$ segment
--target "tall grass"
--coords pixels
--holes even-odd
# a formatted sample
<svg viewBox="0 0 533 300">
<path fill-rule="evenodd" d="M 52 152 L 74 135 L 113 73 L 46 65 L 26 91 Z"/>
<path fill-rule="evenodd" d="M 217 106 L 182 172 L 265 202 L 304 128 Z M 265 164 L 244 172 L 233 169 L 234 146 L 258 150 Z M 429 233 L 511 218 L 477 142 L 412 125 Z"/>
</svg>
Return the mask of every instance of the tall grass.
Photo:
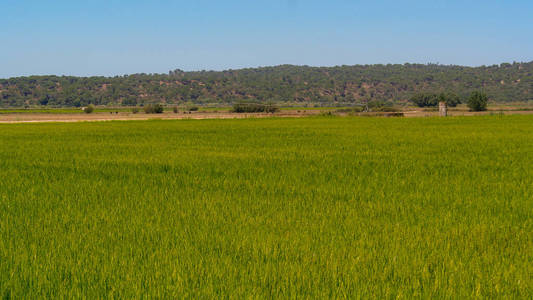
<svg viewBox="0 0 533 300">
<path fill-rule="evenodd" d="M 431 119 L 333 118 L 156 121 L 26 124 L 0 125 L 0 296 L 7 298 L 252 298 L 495 298 L 531 298 L 533 294 L 533 118 L 529 116 L 488 116 L 484 117 Z"/>
</svg>

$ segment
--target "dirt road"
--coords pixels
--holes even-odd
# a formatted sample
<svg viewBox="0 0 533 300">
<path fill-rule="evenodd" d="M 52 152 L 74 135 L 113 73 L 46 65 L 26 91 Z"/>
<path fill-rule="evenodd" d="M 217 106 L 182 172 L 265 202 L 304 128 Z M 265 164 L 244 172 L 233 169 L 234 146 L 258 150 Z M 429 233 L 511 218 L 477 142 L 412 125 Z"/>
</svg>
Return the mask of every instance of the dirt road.
<svg viewBox="0 0 533 300">
<path fill-rule="evenodd" d="M 111 113 L 76 114 L 30 113 L 22 113 L 0 114 L 0 123 L 25 123 L 48 122 L 86 122 L 109 121 L 139 120 L 162 119 L 170 120 L 175 119 L 229 119 L 252 118 L 281 117 L 302 117 L 322 114 L 323 112 L 319 110 L 286 110 L 274 114 L 262 113 L 246 113 L 212 112 L 175 113 L 167 112 L 160 114 L 149 114 L 139 113 L 135 114 L 127 112 Z M 496 114 L 533 114 L 533 111 L 493 111 L 479 112 L 457 111 L 450 111 L 449 116 L 466 116 Z M 420 110 L 403 111 L 404 117 L 433 117 L 438 116 L 438 112 L 432 112 Z M 366 114 L 362 113 L 355 115 L 366 116 L 364 115 L 376 116 L 381 115 L 374 113 Z M 349 114 L 341 113 L 339 115 L 347 116 Z M 381 114 L 386 116 L 386 113 Z"/>
<path fill-rule="evenodd" d="M 283 117 L 300 117 L 314 115 L 318 115 L 320 111 L 311 111 L 283 111 L 275 114 L 261 113 L 240 113 L 218 112 L 206 112 L 180 113 L 173 113 L 167 112 L 160 114 L 151 114 L 137 113 L 137 114 L 121 112 L 117 113 L 69 114 L 37 113 L 24 113 L 0 114 L 0 123 L 23 123 L 46 122 L 88 122 L 105 121 L 128 120 L 173 119 L 225 119 L 248 118 Z"/>
</svg>

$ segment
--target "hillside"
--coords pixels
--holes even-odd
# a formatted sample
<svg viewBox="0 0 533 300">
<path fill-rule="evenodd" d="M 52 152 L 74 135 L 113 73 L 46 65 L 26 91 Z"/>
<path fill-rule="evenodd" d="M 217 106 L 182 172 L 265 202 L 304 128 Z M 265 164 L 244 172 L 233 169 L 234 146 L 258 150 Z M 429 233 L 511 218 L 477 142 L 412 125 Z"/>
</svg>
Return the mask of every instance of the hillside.
<svg viewBox="0 0 533 300">
<path fill-rule="evenodd" d="M 91 103 L 99 105 L 139 105 L 158 102 L 173 104 L 195 103 L 200 104 L 227 104 L 241 100 L 273 101 L 286 104 L 309 104 L 336 105 L 356 103 L 369 100 L 393 101 L 397 103 L 406 103 L 414 94 L 428 92 L 437 93 L 447 91 L 463 97 L 472 91 L 482 89 L 489 95 L 491 101 L 500 102 L 533 101 L 533 62 L 476 67 L 448 66 L 431 64 L 377 65 L 366 65 L 327 67 L 315 67 L 286 65 L 271 67 L 221 71 L 184 72 L 180 70 L 171 71 L 167 74 L 136 74 L 123 76 L 107 77 L 35 76 L 0 79 L 0 107 L 18 107 L 31 105 L 64 106 L 83 106 Z"/>
</svg>

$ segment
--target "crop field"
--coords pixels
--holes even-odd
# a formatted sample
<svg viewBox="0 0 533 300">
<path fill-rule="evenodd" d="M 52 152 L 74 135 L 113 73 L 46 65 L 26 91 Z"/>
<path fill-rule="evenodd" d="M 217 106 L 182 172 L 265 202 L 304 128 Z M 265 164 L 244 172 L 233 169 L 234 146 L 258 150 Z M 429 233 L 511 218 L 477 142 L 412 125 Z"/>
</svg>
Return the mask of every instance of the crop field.
<svg viewBox="0 0 533 300">
<path fill-rule="evenodd" d="M 513 116 L 489 116 L 440 118 L 411 118 L 318 117 L 223 120 L 170 120 L 72 123 L 0 124 L 0 296 L 4 298 L 238 298 L 533 298 L 533 115 Z"/>
</svg>

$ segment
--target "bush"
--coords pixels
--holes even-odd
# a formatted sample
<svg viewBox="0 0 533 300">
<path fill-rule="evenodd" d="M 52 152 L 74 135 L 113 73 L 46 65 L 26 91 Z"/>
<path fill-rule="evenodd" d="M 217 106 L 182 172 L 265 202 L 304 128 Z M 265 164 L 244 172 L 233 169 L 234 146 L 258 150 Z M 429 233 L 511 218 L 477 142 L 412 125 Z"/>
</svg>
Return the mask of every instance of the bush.
<svg viewBox="0 0 533 300">
<path fill-rule="evenodd" d="M 399 110 L 395 108 L 394 108 L 392 102 L 388 102 L 376 100 L 377 101 L 371 101 L 367 104 L 369 111 L 374 112 L 396 112 Z"/>
<path fill-rule="evenodd" d="M 139 112 L 139 108 L 137 107 L 133 107 L 132 109 L 132 113 L 135 114 Z"/>
<path fill-rule="evenodd" d="M 266 104 L 265 105 L 265 112 L 270 113 L 274 113 L 279 111 L 280 110 L 278 106 L 273 103 L 268 103 Z"/>
<path fill-rule="evenodd" d="M 364 107 L 360 106 L 353 106 L 355 107 L 345 108 L 337 109 L 336 112 L 339 113 L 357 113 L 362 112 L 364 111 Z"/>
<path fill-rule="evenodd" d="M 173 106 L 173 111 L 174 113 L 178 113 L 179 111 L 177 106 L 175 106 L 174 108 Z"/>
<path fill-rule="evenodd" d="M 429 93 L 430 94 L 419 94 L 415 95 L 411 98 L 411 102 L 412 102 L 419 107 L 435 107 L 441 102 L 446 102 L 449 107 L 455 107 L 461 103 L 460 97 L 453 93 L 442 93 L 438 95 Z"/>
<path fill-rule="evenodd" d="M 145 113 L 150 114 L 158 114 L 163 113 L 164 109 L 164 107 L 160 104 L 150 104 L 144 107 L 144 109 Z"/>
<path fill-rule="evenodd" d="M 375 112 L 397 112 L 401 111 L 397 108 L 390 106 L 382 106 L 384 107 L 380 107 L 374 108 L 370 111 Z"/>
<path fill-rule="evenodd" d="M 320 116 L 327 117 L 332 117 L 336 116 L 336 114 L 330 111 L 324 111 L 320 113 Z"/>
<path fill-rule="evenodd" d="M 404 113 L 402 112 L 392 112 L 385 114 L 385 117 L 404 117 Z"/>
<path fill-rule="evenodd" d="M 437 95 L 435 94 L 416 94 L 411 98 L 411 102 L 413 102 L 416 106 L 421 107 L 428 107 L 437 106 L 439 101 Z"/>
<path fill-rule="evenodd" d="M 457 95 L 453 93 L 449 93 L 445 94 L 443 93 L 439 95 L 439 101 L 443 101 L 446 102 L 447 106 L 450 107 L 456 107 L 457 105 L 462 103 L 460 97 Z"/>
<path fill-rule="evenodd" d="M 232 112 L 239 113 L 261 113 L 259 112 L 274 113 L 278 111 L 279 111 L 279 106 L 278 108 L 275 104 L 271 103 L 264 104 L 255 102 L 238 102 L 233 105 L 233 107 Z"/>
<path fill-rule="evenodd" d="M 487 95 L 482 92 L 476 91 L 472 93 L 468 99 L 467 104 L 471 111 L 483 111 L 487 110 L 488 99 Z"/>
<path fill-rule="evenodd" d="M 199 109 L 199 107 L 197 106 L 190 106 L 192 107 L 188 107 L 187 110 L 192 112 L 193 111 L 198 111 Z"/>
<path fill-rule="evenodd" d="M 93 113 L 95 109 L 95 106 L 92 104 L 90 104 L 86 107 L 85 107 L 83 111 L 88 114 Z"/>
</svg>

